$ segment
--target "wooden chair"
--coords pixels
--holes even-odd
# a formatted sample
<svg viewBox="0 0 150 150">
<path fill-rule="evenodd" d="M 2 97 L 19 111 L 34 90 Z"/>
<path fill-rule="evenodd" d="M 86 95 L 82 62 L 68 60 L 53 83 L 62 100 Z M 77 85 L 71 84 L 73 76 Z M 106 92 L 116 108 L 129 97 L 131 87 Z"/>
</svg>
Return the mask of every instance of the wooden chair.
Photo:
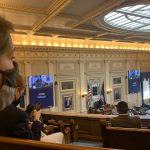
<svg viewBox="0 0 150 150">
<path fill-rule="evenodd" d="M 103 130 L 102 134 L 103 138 L 104 147 L 113 148 L 121 149 L 132 150 L 146 150 L 149 146 L 150 148 L 150 130 L 146 129 L 130 128 L 111 127 L 106 127 L 106 129 L 103 125 L 102 131 Z"/>
<path fill-rule="evenodd" d="M 70 128 L 66 126 L 65 126 L 64 122 L 61 120 L 56 121 L 53 119 L 49 120 L 48 121 L 49 126 L 53 126 L 54 130 L 53 128 L 53 133 L 60 132 L 62 132 L 64 135 L 65 139 L 65 143 L 67 144 L 71 143 L 71 137 Z"/>
</svg>

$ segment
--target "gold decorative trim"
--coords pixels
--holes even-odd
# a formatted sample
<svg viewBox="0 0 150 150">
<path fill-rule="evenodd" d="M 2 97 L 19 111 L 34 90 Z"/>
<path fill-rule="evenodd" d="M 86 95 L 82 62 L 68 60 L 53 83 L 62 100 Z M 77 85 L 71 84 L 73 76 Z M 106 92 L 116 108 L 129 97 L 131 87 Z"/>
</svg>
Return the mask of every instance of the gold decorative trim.
<svg viewBox="0 0 150 150">
<path fill-rule="evenodd" d="M 64 49 L 80 51 L 85 51 L 90 52 L 91 50 L 94 51 L 102 51 L 106 50 L 111 52 L 116 51 L 127 52 L 125 51 L 144 52 L 150 52 L 150 44 L 134 43 L 125 42 L 109 41 L 105 41 L 87 40 L 72 39 L 62 38 L 49 37 L 28 35 L 22 35 L 12 34 L 12 38 L 15 45 L 18 46 L 22 45 L 32 47 L 39 47 L 42 49 L 48 49 L 46 50 L 53 49 Z"/>
</svg>

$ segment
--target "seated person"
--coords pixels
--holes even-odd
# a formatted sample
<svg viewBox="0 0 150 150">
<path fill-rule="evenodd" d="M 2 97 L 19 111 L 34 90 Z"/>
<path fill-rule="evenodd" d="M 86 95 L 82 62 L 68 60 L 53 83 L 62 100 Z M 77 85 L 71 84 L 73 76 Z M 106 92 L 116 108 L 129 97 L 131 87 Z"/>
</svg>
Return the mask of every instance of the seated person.
<svg viewBox="0 0 150 150">
<path fill-rule="evenodd" d="M 34 120 L 32 126 L 32 128 L 29 128 L 28 123 L 28 117 L 27 113 L 23 111 L 18 108 L 13 104 L 11 104 L 1 111 L 0 112 L 0 136 L 5 136 L 19 138 L 25 139 L 40 140 L 41 136 L 41 123 L 39 119 L 41 115 L 41 112 L 35 110 L 33 116 L 34 116 Z M 16 92 L 15 96 L 15 100 L 19 100 L 20 96 L 21 96 L 24 90 L 24 85 L 21 78 L 17 73 L 16 76 L 9 76 L 9 80 L 11 81 L 15 78 L 16 78 L 17 84 Z M 13 84 L 14 84 L 12 81 L 12 86 L 15 87 Z M 17 67 L 13 69 L 18 69 L 18 67 Z"/>
<path fill-rule="evenodd" d="M 112 108 L 110 104 L 106 104 L 105 106 L 104 104 L 104 114 L 109 115 L 113 114 L 112 113 Z"/>
<path fill-rule="evenodd" d="M 128 104 L 126 102 L 122 101 L 118 103 L 117 106 L 117 110 L 119 114 L 119 116 L 117 117 L 112 118 L 110 121 L 110 122 L 113 127 L 117 127 L 132 128 L 141 128 L 141 122 L 139 117 L 131 116 L 128 115 Z"/>
<path fill-rule="evenodd" d="M 59 143 L 61 144 L 65 142 L 64 138 L 64 134 L 61 132 L 53 133 L 54 128 L 52 127 L 54 126 L 46 125 L 47 123 L 48 125 L 48 120 L 46 119 L 42 119 L 42 117 L 40 117 L 40 120 L 42 124 L 41 127 L 42 125 L 41 132 L 41 136 L 42 134 L 40 141 L 46 142 Z M 30 129 L 32 126 L 32 124 L 34 120 L 34 115 L 33 117 L 34 111 L 35 110 L 39 111 L 41 108 L 41 104 L 39 103 L 35 103 L 37 104 L 29 104 L 27 107 L 26 111 L 28 114 Z M 50 133 L 52 134 L 49 134 Z"/>
<path fill-rule="evenodd" d="M 42 132 L 43 122 L 42 122 L 43 120 L 41 118 L 41 108 L 39 103 L 37 103 L 37 104 L 34 108 L 34 106 L 29 109 L 33 108 L 31 109 L 33 110 L 29 110 L 32 111 L 32 114 L 29 118 L 28 111 L 27 113 L 28 117 L 27 115 L 28 119 L 28 126 L 32 131 L 33 126 L 34 128 L 35 116 L 35 112 L 39 112 L 38 116 L 38 120 L 40 123 L 40 131 L 37 132 L 40 132 L 40 138 L 38 140 L 45 142 L 60 143 L 64 143 L 64 136 L 62 132 L 61 134 L 61 132 L 49 135 L 48 136 Z M 16 92 L 16 101 L 13 102 L 13 103 L 15 106 L 19 104 L 20 103 L 20 99 L 23 93 L 24 93 L 24 88 L 23 79 L 20 75 L 18 79 L 17 78 L 17 83 L 18 87 L 16 91 L 20 91 L 18 92 Z M 33 118 L 30 118 L 31 117 Z"/>
<path fill-rule="evenodd" d="M 107 103 L 105 103 L 103 95 L 101 95 L 99 100 L 98 103 L 98 107 L 100 108 L 105 107 L 103 106 Z"/>
</svg>

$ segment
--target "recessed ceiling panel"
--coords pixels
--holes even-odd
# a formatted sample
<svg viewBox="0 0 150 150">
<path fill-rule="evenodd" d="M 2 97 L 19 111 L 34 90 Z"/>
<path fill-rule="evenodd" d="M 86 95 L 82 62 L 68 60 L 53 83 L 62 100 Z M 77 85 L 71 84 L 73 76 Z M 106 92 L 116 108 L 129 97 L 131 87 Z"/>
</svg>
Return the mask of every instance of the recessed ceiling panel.
<svg viewBox="0 0 150 150">
<path fill-rule="evenodd" d="M 54 0 L 0 0 L 0 4 L 1 3 L 12 5 L 15 6 L 13 5 L 18 6 L 20 5 L 21 7 L 22 5 L 33 8 L 44 9 L 48 7 L 53 1 Z"/>
<path fill-rule="evenodd" d="M 0 15 L 4 17 L 8 20 L 12 22 L 14 24 L 23 25 L 32 26 L 35 21 L 38 21 L 36 20 L 40 18 L 44 15 L 35 15 L 22 13 L 16 12 L 12 12 L 2 9 L 0 9 Z"/>
<path fill-rule="evenodd" d="M 69 22 L 75 21 L 73 19 L 65 18 L 57 16 L 53 18 L 44 25 L 44 27 L 48 27 L 61 28 L 69 28 L 65 25 Z"/>
<path fill-rule="evenodd" d="M 83 16 L 81 15 L 86 15 L 87 12 L 92 11 L 97 7 L 100 5 L 101 5 L 102 2 L 104 2 L 104 0 L 72 0 L 71 5 L 70 3 L 69 7 L 65 7 L 67 8 L 62 12 L 68 14 Z"/>
</svg>

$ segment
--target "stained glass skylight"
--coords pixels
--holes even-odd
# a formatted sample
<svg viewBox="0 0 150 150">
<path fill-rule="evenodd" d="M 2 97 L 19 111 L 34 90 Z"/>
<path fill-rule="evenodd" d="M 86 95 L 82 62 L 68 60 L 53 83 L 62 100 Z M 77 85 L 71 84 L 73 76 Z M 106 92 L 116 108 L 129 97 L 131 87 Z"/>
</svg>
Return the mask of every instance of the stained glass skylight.
<svg viewBox="0 0 150 150">
<path fill-rule="evenodd" d="M 134 31 L 143 32 L 150 32 L 150 5 L 142 4 L 143 5 L 138 5 L 125 7 L 118 9 L 115 10 L 109 13 L 104 17 L 104 21 L 108 24 L 114 27 L 116 27 L 122 29 Z"/>
</svg>

